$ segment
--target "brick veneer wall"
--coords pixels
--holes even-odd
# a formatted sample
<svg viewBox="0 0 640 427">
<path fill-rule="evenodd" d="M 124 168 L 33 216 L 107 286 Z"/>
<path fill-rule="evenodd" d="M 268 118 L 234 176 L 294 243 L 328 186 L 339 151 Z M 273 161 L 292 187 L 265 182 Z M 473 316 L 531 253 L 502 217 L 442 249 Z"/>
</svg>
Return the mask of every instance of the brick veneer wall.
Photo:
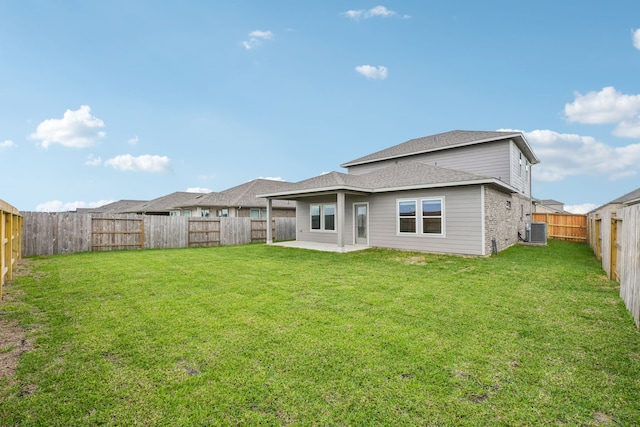
<svg viewBox="0 0 640 427">
<path fill-rule="evenodd" d="M 484 203 L 485 207 L 485 253 L 488 255 L 492 253 L 492 238 L 496 240 L 498 252 L 518 243 L 518 231 L 524 239 L 526 235 L 526 223 L 531 221 L 531 200 L 516 193 L 512 194 L 504 193 L 487 186 L 484 187 L 485 195 Z"/>
</svg>

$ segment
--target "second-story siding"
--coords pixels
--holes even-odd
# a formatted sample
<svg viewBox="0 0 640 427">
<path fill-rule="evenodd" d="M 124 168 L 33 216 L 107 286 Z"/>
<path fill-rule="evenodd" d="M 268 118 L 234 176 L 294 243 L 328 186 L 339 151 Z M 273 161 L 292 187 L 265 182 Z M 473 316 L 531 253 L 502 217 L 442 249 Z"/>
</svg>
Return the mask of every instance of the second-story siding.
<svg viewBox="0 0 640 427">
<path fill-rule="evenodd" d="M 511 173 L 510 179 L 508 182 L 522 194 L 530 198 L 530 193 L 531 165 L 525 155 L 520 150 L 515 143 L 510 142 L 510 153 Z"/>
<path fill-rule="evenodd" d="M 460 170 L 482 176 L 497 178 L 511 185 L 512 175 L 510 168 L 513 162 L 511 145 L 516 146 L 509 140 L 499 141 L 454 148 L 415 155 L 403 158 L 434 165 L 445 168 Z M 387 166 L 400 159 L 391 159 L 383 161 L 353 166 L 348 169 L 348 173 L 359 175 Z"/>
</svg>

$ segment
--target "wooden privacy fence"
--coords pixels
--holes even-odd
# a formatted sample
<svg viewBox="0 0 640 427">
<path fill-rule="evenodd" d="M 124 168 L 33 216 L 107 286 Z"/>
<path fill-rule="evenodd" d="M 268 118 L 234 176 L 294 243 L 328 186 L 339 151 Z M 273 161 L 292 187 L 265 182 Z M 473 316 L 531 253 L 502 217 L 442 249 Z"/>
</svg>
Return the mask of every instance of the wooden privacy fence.
<svg viewBox="0 0 640 427">
<path fill-rule="evenodd" d="M 635 321 L 636 326 L 640 327 L 640 203 L 626 206 L 606 206 L 588 215 L 589 244 L 598 259 L 602 264 L 603 269 L 611 280 L 617 280 L 620 284 L 620 295 Z"/>
<path fill-rule="evenodd" d="M 21 237 L 22 223 L 23 219 L 17 209 L 0 199 L 0 301 L 2 298 L 2 288 L 5 282 L 12 278 L 13 271 L 17 266 L 18 261 L 21 256 Z"/>
<path fill-rule="evenodd" d="M 210 218 L 142 215 L 119 215 L 107 216 L 68 212 L 62 213 L 23 212 L 24 228 L 22 239 L 22 256 L 48 255 L 95 251 L 137 249 L 180 248 L 200 246 L 233 245 L 245 244 L 266 240 L 266 220 L 247 218 Z M 274 240 L 295 240 L 295 218 L 275 218 L 273 222 Z"/>
<path fill-rule="evenodd" d="M 532 222 L 543 222 L 547 223 L 547 238 L 550 239 L 583 242 L 587 242 L 587 220 L 586 215 L 551 213 L 533 213 L 532 218 Z"/>
</svg>

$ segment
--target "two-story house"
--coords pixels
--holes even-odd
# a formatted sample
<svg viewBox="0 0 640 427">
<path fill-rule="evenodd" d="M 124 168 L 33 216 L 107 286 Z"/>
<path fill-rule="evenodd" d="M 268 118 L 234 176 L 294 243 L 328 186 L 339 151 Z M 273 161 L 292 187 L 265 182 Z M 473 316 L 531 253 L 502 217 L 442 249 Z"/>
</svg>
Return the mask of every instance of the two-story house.
<svg viewBox="0 0 640 427">
<path fill-rule="evenodd" d="M 517 243 L 519 236 L 525 236 L 525 227 L 531 216 L 531 166 L 540 162 L 521 132 L 462 131 L 458 130 L 411 140 L 343 164 L 348 173 L 332 172 L 295 183 L 277 191 L 259 195 L 268 199 L 267 214 L 269 218 L 273 200 L 296 200 L 296 241 L 335 244 L 337 251 L 346 251 L 347 246 L 358 245 L 420 251 L 477 255 L 488 255 Z"/>
</svg>

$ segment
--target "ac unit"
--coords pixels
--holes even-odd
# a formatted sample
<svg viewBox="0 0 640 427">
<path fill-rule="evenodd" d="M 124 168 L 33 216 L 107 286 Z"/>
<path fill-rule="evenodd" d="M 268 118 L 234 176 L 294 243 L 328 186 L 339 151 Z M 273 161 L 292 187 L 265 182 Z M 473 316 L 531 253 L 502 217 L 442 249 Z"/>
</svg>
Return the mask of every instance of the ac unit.
<svg viewBox="0 0 640 427">
<path fill-rule="evenodd" d="M 529 242 L 534 243 L 540 243 L 547 244 L 547 224 L 544 222 L 532 222 L 530 225 Z"/>
</svg>

